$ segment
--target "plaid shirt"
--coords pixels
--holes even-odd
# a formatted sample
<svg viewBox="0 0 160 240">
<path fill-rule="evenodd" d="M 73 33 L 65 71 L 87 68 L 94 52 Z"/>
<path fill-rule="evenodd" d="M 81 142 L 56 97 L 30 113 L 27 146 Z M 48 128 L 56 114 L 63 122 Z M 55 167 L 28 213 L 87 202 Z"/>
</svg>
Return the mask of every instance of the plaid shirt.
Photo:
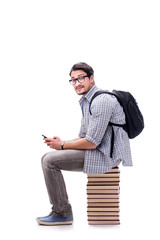
<svg viewBox="0 0 160 240">
<path fill-rule="evenodd" d="M 89 174 L 102 174 L 108 171 L 118 164 L 121 160 L 123 166 L 132 166 L 131 154 L 129 140 L 127 133 L 120 127 L 113 126 L 115 136 L 114 140 L 113 155 L 110 159 L 110 152 L 112 131 L 111 126 L 108 126 L 108 122 L 110 121 L 114 123 L 125 124 L 125 115 L 122 108 L 117 100 L 114 96 L 106 94 L 102 94 L 96 97 L 93 101 L 91 105 L 91 109 L 92 115 L 90 115 L 89 110 L 89 104 L 93 95 L 96 91 L 100 90 L 94 85 L 90 91 L 84 96 L 80 99 L 80 105 L 82 109 L 82 114 L 81 127 L 80 131 L 79 136 L 97 145 L 97 149 L 85 150 L 84 168 L 82 172 Z"/>
</svg>

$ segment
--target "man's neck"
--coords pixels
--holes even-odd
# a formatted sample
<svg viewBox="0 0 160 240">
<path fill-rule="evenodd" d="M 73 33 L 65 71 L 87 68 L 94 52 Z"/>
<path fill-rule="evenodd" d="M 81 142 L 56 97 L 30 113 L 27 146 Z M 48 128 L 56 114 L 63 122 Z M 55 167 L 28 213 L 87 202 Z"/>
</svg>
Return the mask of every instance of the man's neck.
<svg viewBox="0 0 160 240">
<path fill-rule="evenodd" d="M 85 97 L 88 92 L 96 85 L 94 84 L 88 91 L 83 94 L 83 97 Z"/>
</svg>

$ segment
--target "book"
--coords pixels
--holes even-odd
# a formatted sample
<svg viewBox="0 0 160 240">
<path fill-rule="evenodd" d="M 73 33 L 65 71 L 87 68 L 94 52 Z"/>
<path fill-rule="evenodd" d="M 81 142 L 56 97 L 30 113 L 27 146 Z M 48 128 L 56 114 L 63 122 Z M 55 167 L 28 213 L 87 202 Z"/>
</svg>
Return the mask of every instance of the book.
<svg viewBox="0 0 160 240">
<path fill-rule="evenodd" d="M 97 221 L 93 220 L 94 221 L 89 220 L 88 223 L 91 225 L 116 225 L 120 224 L 120 223 L 119 219 L 118 221 L 114 220 L 115 221 L 108 221 L 110 220 L 106 221 L 108 220 L 101 221 Z"/>
</svg>

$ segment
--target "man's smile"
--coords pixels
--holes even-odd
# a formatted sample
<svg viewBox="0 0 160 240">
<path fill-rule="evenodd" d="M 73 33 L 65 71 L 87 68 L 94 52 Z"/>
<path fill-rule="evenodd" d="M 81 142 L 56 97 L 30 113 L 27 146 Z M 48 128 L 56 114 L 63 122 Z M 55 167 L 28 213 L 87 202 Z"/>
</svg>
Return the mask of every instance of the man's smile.
<svg viewBox="0 0 160 240">
<path fill-rule="evenodd" d="M 84 86 L 78 86 L 77 85 L 76 90 L 80 90 L 84 88 Z"/>
</svg>

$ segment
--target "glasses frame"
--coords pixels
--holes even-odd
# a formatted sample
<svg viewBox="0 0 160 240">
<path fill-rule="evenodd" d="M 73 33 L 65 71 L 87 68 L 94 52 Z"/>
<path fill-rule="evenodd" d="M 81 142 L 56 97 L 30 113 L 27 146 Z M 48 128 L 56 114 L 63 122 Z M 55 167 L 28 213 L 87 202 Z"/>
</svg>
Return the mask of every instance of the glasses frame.
<svg viewBox="0 0 160 240">
<path fill-rule="evenodd" d="M 88 77 L 88 75 L 84 75 L 86 76 L 79 76 L 78 78 L 74 79 L 70 79 L 69 81 L 71 85 L 75 85 L 77 80 L 79 83 L 83 83 L 84 82 L 86 77 Z M 74 80 L 74 84 L 73 82 Z"/>
</svg>

